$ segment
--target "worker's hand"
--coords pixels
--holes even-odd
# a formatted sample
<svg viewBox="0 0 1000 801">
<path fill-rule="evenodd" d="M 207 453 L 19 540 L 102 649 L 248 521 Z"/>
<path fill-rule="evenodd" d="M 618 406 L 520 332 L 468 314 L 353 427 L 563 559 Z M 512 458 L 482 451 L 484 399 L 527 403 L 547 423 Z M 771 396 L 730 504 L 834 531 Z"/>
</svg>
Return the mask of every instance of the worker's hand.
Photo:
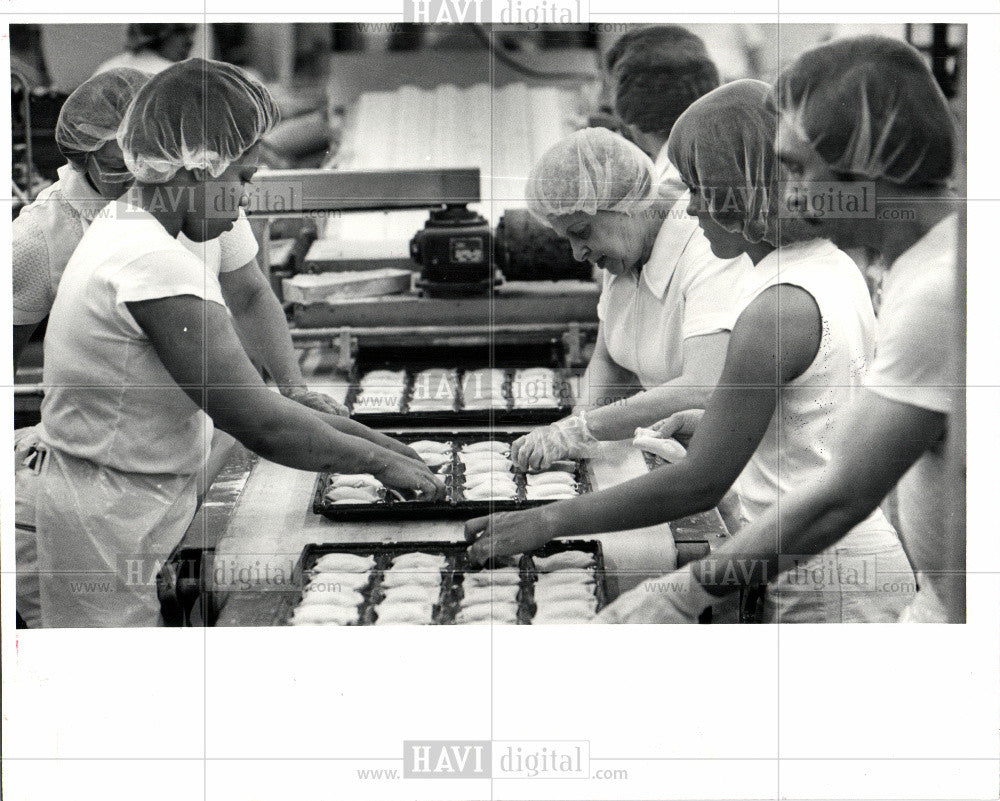
<svg viewBox="0 0 1000 801">
<path fill-rule="evenodd" d="M 324 413 L 347 417 L 349 413 L 347 407 L 340 403 L 330 396 L 325 394 L 311 391 L 304 386 L 282 386 L 280 390 L 282 395 L 307 407 Z"/>
<path fill-rule="evenodd" d="M 682 569 L 656 579 L 645 580 L 637 587 L 623 594 L 614 602 L 599 613 L 592 623 L 628 624 L 696 623 L 701 613 L 719 599 L 709 594 L 696 579 L 689 565 Z"/>
<path fill-rule="evenodd" d="M 514 465 L 523 470 L 546 470 L 555 462 L 562 460 L 585 458 L 599 441 L 590 433 L 584 415 L 580 412 L 543 428 L 536 429 L 512 443 L 510 458 Z"/>
<path fill-rule="evenodd" d="M 421 461 L 400 456 L 391 460 L 382 470 L 375 472 L 374 476 L 386 486 L 406 494 L 407 497 L 416 497 L 423 501 L 440 501 L 446 498 L 445 484 Z"/>
<path fill-rule="evenodd" d="M 542 547 L 552 538 L 553 534 L 551 526 L 546 516 L 538 510 L 500 513 L 467 521 L 465 525 L 465 539 L 472 543 L 467 551 L 470 561 L 476 564 L 481 564 L 494 557 L 515 555 Z"/>
<path fill-rule="evenodd" d="M 652 425 L 651 430 L 662 439 L 674 438 L 686 446 L 690 441 L 700 420 L 704 414 L 704 409 L 691 409 L 679 412 Z"/>
</svg>

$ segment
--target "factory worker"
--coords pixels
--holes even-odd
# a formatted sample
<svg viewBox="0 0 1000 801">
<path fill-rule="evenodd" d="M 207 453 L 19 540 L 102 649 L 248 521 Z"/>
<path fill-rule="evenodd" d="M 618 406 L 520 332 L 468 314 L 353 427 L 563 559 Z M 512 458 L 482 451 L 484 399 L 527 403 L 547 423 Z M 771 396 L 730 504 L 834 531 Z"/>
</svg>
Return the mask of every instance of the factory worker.
<svg viewBox="0 0 1000 801">
<path fill-rule="evenodd" d="M 668 622 L 693 620 L 705 605 L 735 588 L 735 582 L 760 582 L 761 572 L 725 575 L 733 564 L 756 565 L 772 575 L 784 554 L 843 547 L 842 530 L 869 516 L 892 488 L 897 487 L 901 536 L 917 573 L 918 591 L 901 622 L 964 622 L 964 535 L 955 516 L 965 497 L 952 497 L 946 460 L 959 349 L 956 345 L 958 237 L 955 197 L 948 191 L 957 153 L 956 127 L 946 101 L 919 53 L 907 44 L 881 36 L 839 40 L 803 53 L 777 79 L 775 99 L 780 111 L 776 147 L 787 181 L 784 202 L 803 216 L 814 230 L 844 246 L 875 246 L 890 266 L 879 315 L 875 359 L 865 379 L 865 387 L 844 414 L 827 470 L 782 498 L 780 509 L 770 509 L 707 562 L 696 563 L 670 582 L 673 591 L 625 599 L 608 611 L 615 618 Z M 840 218 L 823 213 L 807 190 L 833 182 L 856 197 L 873 186 L 877 213 L 861 218 Z"/>
<path fill-rule="evenodd" d="M 68 163 L 58 170 L 59 180 L 41 193 L 12 223 L 13 331 L 14 367 L 36 328 L 50 313 L 63 271 L 91 221 L 135 180 L 125 165 L 116 137 L 121 120 L 137 91 L 151 76 L 130 68 L 116 67 L 89 78 L 67 98 L 57 119 L 55 142 Z M 284 315 L 256 261 L 258 245 L 243 214 L 232 229 L 210 242 L 196 243 L 179 233 L 178 240 L 219 276 L 224 297 L 246 347 L 278 383 L 283 394 L 320 411 L 342 414 L 347 410 L 329 396 L 308 391 L 292 345 Z M 35 447 L 37 439 L 34 427 L 16 431 L 15 466 L 16 525 L 18 554 L 18 608 L 29 626 L 37 623 L 38 595 L 34 555 L 34 500 L 37 481 Z"/>
<path fill-rule="evenodd" d="M 768 100 L 771 87 L 759 81 L 743 80 L 724 85 L 693 104 L 679 119 L 669 138 L 669 155 L 692 194 L 691 210 L 719 258 L 746 252 L 760 281 L 742 297 L 721 380 L 699 422 L 685 459 L 613 488 L 524 512 L 470 521 L 467 535 L 483 535 L 469 550 L 478 562 L 493 553 L 508 554 L 534 549 L 554 537 L 640 528 L 710 509 L 736 480 L 745 524 L 757 519 L 794 488 L 817 478 L 829 462 L 834 436 L 830 426 L 837 411 L 861 391 L 861 379 L 874 348 L 874 316 L 865 282 L 851 260 L 826 239 L 793 240 L 812 234 L 801 224 L 786 226 L 778 214 L 776 162 L 773 147 L 777 117 Z M 766 590 L 765 619 L 776 622 L 893 622 L 912 596 L 912 575 L 897 535 L 878 509 L 873 509 L 830 551 L 788 560 Z M 885 589 L 876 579 L 891 572 L 901 589 Z M 622 602 L 626 610 L 634 595 L 627 593 Z"/>
<path fill-rule="evenodd" d="M 92 219 L 112 200 L 118 198 L 132 183 L 133 177 L 126 167 L 116 137 L 123 115 L 139 88 L 149 80 L 149 75 L 127 68 L 114 68 L 88 79 L 68 97 L 60 112 L 55 133 L 56 143 L 68 163 L 58 170 L 59 180 L 41 193 L 34 203 L 25 208 L 13 223 L 13 285 L 14 365 L 38 324 L 48 315 L 64 268 Z M 255 259 L 259 248 L 244 213 L 233 227 L 211 242 L 194 243 L 181 232 L 178 239 L 219 275 L 223 293 L 247 350 L 264 366 L 286 396 L 324 412 L 346 414 L 346 409 L 329 396 L 308 391 L 293 349 L 283 311 Z"/>
<path fill-rule="evenodd" d="M 637 146 L 602 127 L 576 131 L 546 151 L 530 173 L 526 191 L 530 211 L 570 242 L 576 259 L 596 265 L 605 274 L 598 309 L 600 323 L 595 350 L 581 382 L 581 396 L 571 417 L 529 433 L 513 443 L 511 457 L 521 468 L 543 468 L 560 459 L 581 457 L 591 452 L 599 441 L 632 438 L 636 427 L 648 425 L 680 410 L 703 406 L 721 372 L 734 311 L 750 263 L 741 253 L 722 259 L 713 254 L 697 223 L 684 213 L 686 200 L 665 199 L 658 194 L 652 162 Z"/>
<path fill-rule="evenodd" d="M 113 68 L 126 67 L 139 70 L 151 75 L 158 73 L 175 63 L 188 58 L 194 43 L 196 25 L 183 23 L 166 24 L 160 23 L 144 23 L 142 24 L 129 24 L 126 31 L 126 51 L 102 63 L 95 71 L 95 75 Z"/>
<path fill-rule="evenodd" d="M 215 272 L 176 239 L 181 231 L 195 243 L 209 242 L 237 224 L 241 194 L 255 171 L 258 141 L 275 121 L 277 111 L 266 89 L 232 66 L 194 58 L 166 69 L 139 90 L 123 120 L 118 138 L 127 167 L 137 180 L 133 188 L 91 223 L 65 269 L 49 320 L 45 346 L 44 398 L 39 436 L 43 449 L 36 514 L 42 621 L 43 626 L 154 626 L 160 618 L 155 586 L 134 579 L 133 566 L 160 563 L 180 541 L 195 512 L 195 479 L 206 455 L 214 423 L 265 458 L 297 469 L 373 474 L 388 487 L 442 498 L 444 488 L 412 450 L 349 419 L 312 410 L 267 389 L 240 343 Z"/>
<path fill-rule="evenodd" d="M 659 179 L 680 180 L 676 170 L 669 162 L 666 145 L 672 127 L 677 119 L 695 100 L 719 86 L 719 74 L 701 39 L 687 29 L 677 25 L 651 25 L 630 30 L 617 40 L 608 52 L 605 62 L 613 87 L 615 111 L 624 124 L 628 126 L 630 138 L 652 158 Z"/>
</svg>

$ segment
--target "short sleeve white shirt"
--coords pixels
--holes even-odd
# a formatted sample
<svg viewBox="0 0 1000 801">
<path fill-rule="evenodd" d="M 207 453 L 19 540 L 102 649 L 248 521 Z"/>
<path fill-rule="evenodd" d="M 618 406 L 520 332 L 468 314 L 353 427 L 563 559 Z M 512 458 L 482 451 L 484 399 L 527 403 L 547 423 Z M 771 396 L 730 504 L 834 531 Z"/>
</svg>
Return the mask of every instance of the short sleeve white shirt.
<svg viewBox="0 0 1000 801">
<path fill-rule="evenodd" d="M 956 309 L 955 283 L 958 236 L 957 216 L 948 216 L 894 262 L 887 274 L 877 326 L 877 339 L 874 362 L 865 380 L 866 388 L 889 400 L 945 414 L 951 414 L 955 380 L 954 350 Z M 916 570 L 925 572 L 943 569 L 941 539 L 949 529 L 948 512 L 952 505 L 947 497 L 949 483 L 946 476 L 946 439 L 941 439 L 915 463 L 898 483 L 900 533 Z"/>
<path fill-rule="evenodd" d="M 58 169 L 59 181 L 41 192 L 35 201 L 23 209 L 13 223 L 13 324 L 18 325 L 36 324 L 49 315 L 63 271 L 91 221 L 109 208 L 108 201 L 93 189 L 82 174 L 67 164 Z M 257 254 L 258 246 L 247 218 L 242 212 L 233 228 L 216 239 L 203 243 L 193 242 L 181 233 L 177 240 L 204 261 L 205 265 L 217 274 L 237 270 L 252 260 Z"/>
<path fill-rule="evenodd" d="M 46 442 L 70 454 L 123 472 L 189 474 L 199 468 L 211 437 L 212 422 L 179 387 L 163 365 L 149 339 L 128 310 L 127 303 L 189 294 L 225 306 L 217 274 L 162 227 L 150 214 L 118 201 L 113 207 L 116 213 L 98 217 L 89 227 L 66 267 L 52 311 L 45 341 L 44 398 L 42 406 L 42 437 Z"/>
<path fill-rule="evenodd" d="M 731 330 L 744 283 L 752 266 L 747 256 L 725 261 L 714 256 L 695 219 L 685 213 L 688 202 L 686 194 L 672 206 L 657 235 L 649 260 L 638 273 L 633 271 L 617 276 L 605 273 L 598 313 L 609 355 L 619 365 L 634 374 L 645 389 L 659 386 L 681 375 L 683 371 L 683 341 L 688 338 Z"/>
</svg>

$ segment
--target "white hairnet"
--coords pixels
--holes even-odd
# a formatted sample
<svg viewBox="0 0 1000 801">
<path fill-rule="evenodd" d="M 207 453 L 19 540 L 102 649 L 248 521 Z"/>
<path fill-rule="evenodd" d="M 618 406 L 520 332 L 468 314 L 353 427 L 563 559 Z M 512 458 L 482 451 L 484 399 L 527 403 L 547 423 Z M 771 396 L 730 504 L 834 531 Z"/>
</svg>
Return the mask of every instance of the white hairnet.
<svg viewBox="0 0 1000 801">
<path fill-rule="evenodd" d="M 727 230 L 740 234 L 750 242 L 766 241 L 777 245 L 777 180 L 774 144 L 777 116 L 770 102 L 770 87 L 761 81 L 745 79 L 725 84 L 694 102 L 677 120 L 668 140 L 668 155 L 685 182 L 707 207 L 712 218 Z"/>
<path fill-rule="evenodd" d="M 131 181 L 133 177 L 118 154 L 89 157 L 102 149 L 107 143 L 115 140 L 123 117 L 139 89 L 149 81 L 150 75 L 131 68 L 119 67 L 102 72 L 88 79 L 70 94 L 63 105 L 56 124 L 55 137 L 58 148 L 64 157 L 82 171 L 92 168 L 105 183 L 114 184 Z"/>
<path fill-rule="evenodd" d="M 220 62 L 193 58 L 175 64 L 156 75 L 138 92 L 121 125 L 117 136 L 127 165 L 137 180 L 147 183 L 161 183 L 169 180 L 181 169 L 202 169 L 216 178 L 257 142 L 278 119 L 278 109 L 266 88 L 237 67 Z"/>
<path fill-rule="evenodd" d="M 835 172 L 871 180 L 882 179 L 904 186 L 944 187 L 952 174 L 955 156 L 955 123 L 944 96 L 918 51 L 904 42 L 885 37 L 865 36 L 834 41 L 801 54 L 779 77 L 774 91 L 782 123 L 789 125 L 803 141 L 808 142 Z"/>
<path fill-rule="evenodd" d="M 651 206 L 655 199 L 656 176 L 652 160 L 634 144 L 605 128 L 586 128 L 563 138 L 544 153 L 529 174 L 526 190 L 529 211 L 547 223 L 551 218 L 581 212 L 592 215 L 601 210 L 634 214 Z"/>
</svg>

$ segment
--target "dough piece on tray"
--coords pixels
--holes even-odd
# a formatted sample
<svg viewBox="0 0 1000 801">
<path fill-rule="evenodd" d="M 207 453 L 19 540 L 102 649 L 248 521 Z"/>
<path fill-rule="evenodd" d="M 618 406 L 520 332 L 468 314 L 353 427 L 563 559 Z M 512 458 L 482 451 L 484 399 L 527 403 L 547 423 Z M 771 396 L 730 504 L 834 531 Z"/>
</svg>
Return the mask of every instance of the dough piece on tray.
<svg viewBox="0 0 1000 801">
<path fill-rule="evenodd" d="M 384 601 L 375 608 L 376 620 L 376 625 L 399 624 L 419 625 L 432 623 L 433 609 L 433 603 L 416 601 L 405 601 L 397 603 L 388 603 Z"/>
<path fill-rule="evenodd" d="M 364 375 L 359 383 L 360 391 L 354 402 L 352 411 L 364 413 L 383 412 L 400 412 L 405 389 L 406 377 L 405 371 L 374 370 Z"/>
<path fill-rule="evenodd" d="M 530 486 L 526 487 L 526 499 L 530 501 L 539 500 L 557 500 L 574 498 L 577 494 L 576 488 L 556 485 Z"/>
<path fill-rule="evenodd" d="M 577 550 L 566 550 L 547 557 L 537 556 L 532 557 L 536 569 L 540 572 L 545 573 L 572 568 L 589 568 L 594 566 L 595 562 L 592 554 Z"/>
<path fill-rule="evenodd" d="M 293 625 L 346 625 L 357 622 L 359 613 L 357 608 L 333 604 L 311 604 L 304 606 L 300 606 L 295 609 L 289 622 Z"/>
<path fill-rule="evenodd" d="M 576 484 L 575 478 L 569 473 L 561 471 L 549 471 L 538 473 L 528 473 L 526 479 L 528 487 L 538 487 L 555 485 L 559 486 L 575 488 Z"/>
<path fill-rule="evenodd" d="M 383 603 L 396 604 L 406 602 L 436 603 L 440 594 L 440 589 L 437 585 L 407 584 L 384 589 L 385 595 Z"/>
<path fill-rule="evenodd" d="M 455 407 L 458 383 L 456 370 L 442 368 L 435 368 L 419 372 L 414 378 L 413 389 L 408 406 L 409 412 L 451 410 Z"/>
<path fill-rule="evenodd" d="M 350 486 L 332 486 L 323 494 L 326 500 L 334 503 L 338 502 L 367 503 L 375 503 L 383 499 L 384 492 L 371 486 L 354 487 Z"/>
<path fill-rule="evenodd" d="M 458 454 L 467 475 L 494 472 L 509 472 L 512 465 L 508 457 L 502 454 L 490 452 L 470 454 Z"/>
<path fill-rule="evenodd" d="M 507 409 L 507 400 L 505 390 L 506 378 L 504 370 L 487 368 L 464 373 L 462 381 L 463 406 L 467 409 Z"/>
<path fill-rule="evenodd" d="M 593 601 L 596 597 L 594 593 L 595 585 L 591 584 L 571 583 L 557 584 L 547 583 L 534 585 L 534 601 L 540 606 L 559 601 L 579 600 L 584 601 Z"/>
<path fill-rule="evenodd" d="M 588 569 L 574 568 L 568 568 L 540 574 L 536 581 L 536 586 L 543 586 L 547 584 L 596 584 L 596 579 L 593 571 Z"/>
<path fill-rule="evenodd" d="M 341 587 L 341 589 L 331 588 L 327 590 L 315 588 L 307 588 L 303 593 L 300 605 L 327 604 L 352 607 L 358 607 L 364 600 L 363 595 L 356 590 Z"/>
<path fill-rule="evenodd" d="M 409 585 L 417 585 L 439 587 L 441 580 L 441 574 L 439 570 L 415 568 L 409 569 L 391 569 L 384 572 L 381 585 L 385 588 L 399 587 Z"/>
<path fill-rule="evenodd" d="M 466 591 L 470 587 L 488 587 L 492 585 L 518 585 L 520 581 L 520 572 L 518 567 L 509 567 L 465 573 L 463 584 Z"/>
<path fill-rule="evenodd" d="M 410 443 L 410 447 L 422 455 L 432 453 L 447 454 L 451 455 L 452 447 L 451 442 L 443 442 L 428 440 L 421 440 Z"/>
<path fill-rule="evenodd" d="M 343 553 L 336 552 L 323 555 L 315 563 L 312 568 L 314 573 L 321 572 L 366 573 L 374 567 L 375 559 L 370 555 L 363 556 L 350 553 Z"/>
<path fill-rule="evenodd" d="M 519 585 L 506 585 L 468 586 L 463 588 L 462 606 L 469 606 L 484 603 L 516 603 Z"/>
<path fill-rule="evenodd" d="M 455 618 L 455 623 L 460 625 L 465 624 L 489 624 L 506 625 L 515 624 L 517 620 L 518 607 L 516 603 L 493 603 L 487 602 L 460 606 Z"/>
<path fill-rule="evenodd" d="M 474 488 L 483 485 L 509 485 L 516 486 L 514 476 L 510 471 L 499 471 L 495 472 L 475 473 L 465 475 L 464 480 L 464 486 L 467 488 Z"/>
<path fill-rule="evenodd" d="M 408 569 L 441 570 L 447 563 L 447 558 L 442 554 L 431 554 L 420 552 L 409 552 L 393 556 L 391 567 L 395 569 Z"/>
<path fill-rule="evenodd" d="M 330 476 L 330 486 L 336 488 L 346 487 L 357 488 L 363 488 L 370 487 L 376 489 L 380 489 L 384 488 L 384 484 L 372 475 L 363 473 L 359 474 L 334 474 Z"/>
<path fill-rule="evenodd" d="M 545 604 L 538 603 L 536 613 L 531 623 L 562 623 L 585 622 L 596 616 L 596 599 L 589 600 L 569 600 L 555 601 Z"/>
<path fill-rule="evenodd" d="M 555 372 L 549 368 L 529 368 L 517 370 L 514 375 L 512 386 L 512 394 L 514 401 L 514 407 L 518 409 L 529 408 L 557 408 L 560 404 L 555 392 Z"/>
<path fill-rule="evenodd" d="M 500 500 L 507 501 L 516 499 L 516 485 L 512 482 L 509 484 L 492 484 L 488 482 L 476 486 L 463 489 L 465 500 L 470 501 L 479 501 Z"/>
<path fill-rule="evenodd" d="M 310 591 L 315 590 L 322 592 L 338 592 L 344 590 L 359 590 L 369 583 L 370 577 L 367 572 L 350 573 L 346 572 L 315 572 L 305 589 Z"/>
<path fill-rule="evenodd" d="M 460 450 L 460 454 L 488 453 L 509 454 L 511 447 L 510 443 L 496 440 L 485 440 L 466 444 L 461 446 Z"/>
</svg>

